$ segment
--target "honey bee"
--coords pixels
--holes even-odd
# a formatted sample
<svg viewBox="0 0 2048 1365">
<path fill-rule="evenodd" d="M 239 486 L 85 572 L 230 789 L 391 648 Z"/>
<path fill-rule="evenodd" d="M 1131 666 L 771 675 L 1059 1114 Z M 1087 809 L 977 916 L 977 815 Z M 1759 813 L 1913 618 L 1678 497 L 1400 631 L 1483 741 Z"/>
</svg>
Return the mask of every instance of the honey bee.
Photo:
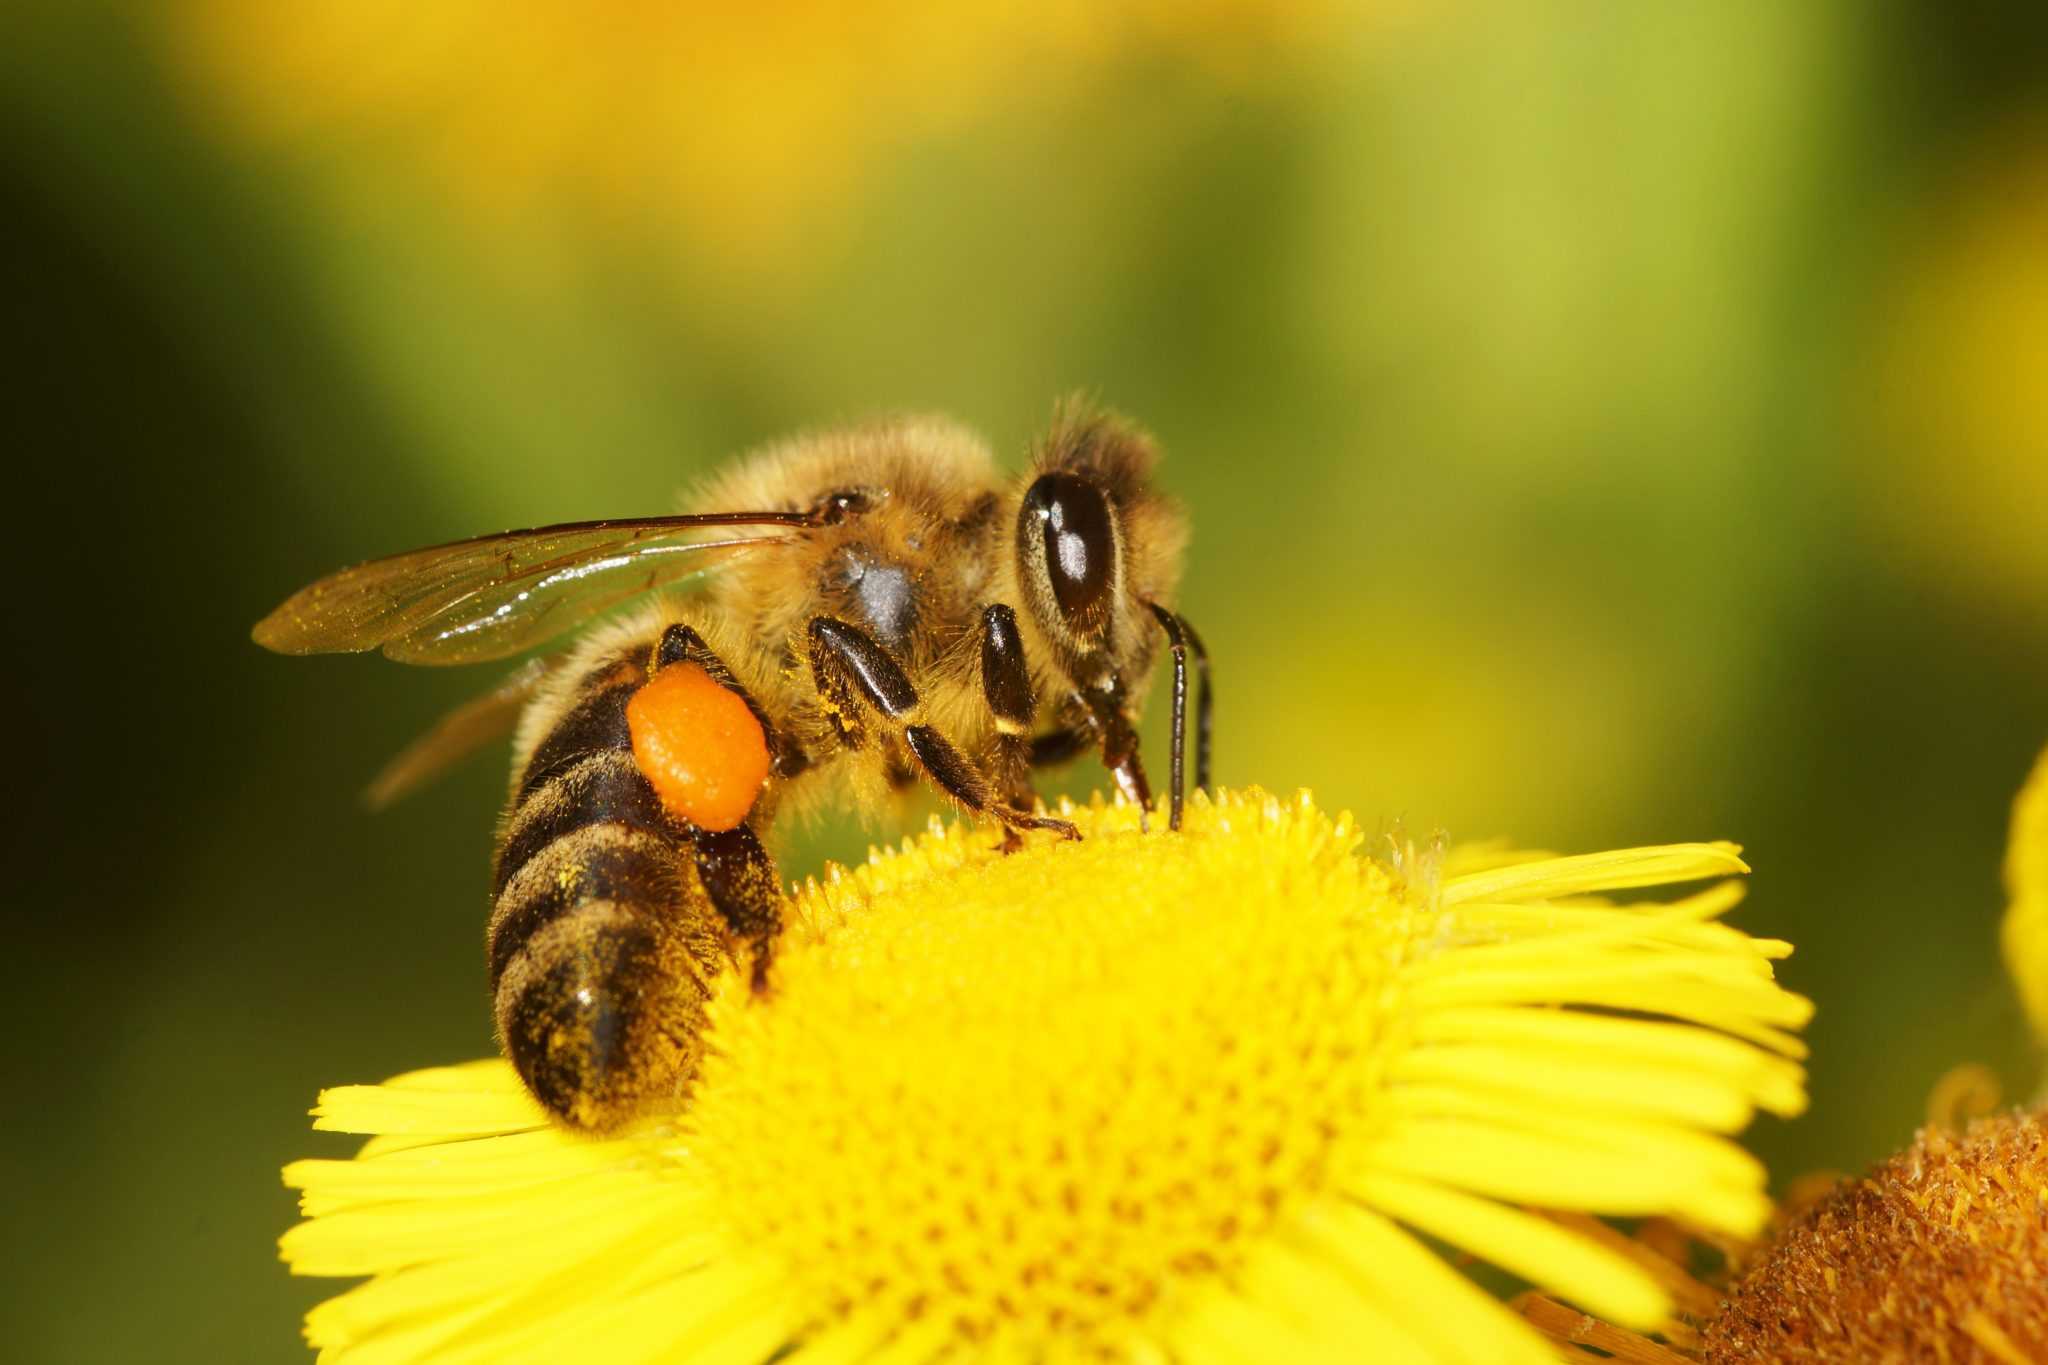
<svg viewBox="0 0 2048 1365">
<path fill-rule="evenodd" d="M 514 656 L 645 594 L 654 600 L 525 667 L 404 751 L 372 788 L 373 803 L 387 802 L 478 745 L 514 729 L 512 790 L 496 838 L 486 957 L 503 1051 L 544 1109 L 569 1126 L 602 1132 L 686 1088 L 703 1053 L 707 1001 L 727 964 L 768 990 L 783 886 L 762 838 L 779 813 L 819 796 L 870 807 L 921 782 L 1000 832 L 1006 850 L 1035 832 L 1072 840 L 1079 832 L 1036 804 L 1031 771 L 1093 748 L 1127 799 L 1151 804 L 1134 727 L 1147 680 L 1162 648 L 1173 656 L 1170 827 L 1181 825 L 1190 655 L 1198 670 L 1194 786 L 1207 786 L 1211 711 L 1207 651 L 1172 605 L 1186 531 L 1182 512 L 1153 487 L 1154 442 L 1122 419 L 1067 403 L 1021 477 L 1005 477 L 980 439 L 947 420 L 910 418 L 803 437 L 757 451 L 709 484 L 684 515 L 558 525 L 455 542 L 346 568 L 293 595 L 253 629 L 257 643 L 287 655 L 375 649 L 412 664 L 468 663 Z"/>
</svg>

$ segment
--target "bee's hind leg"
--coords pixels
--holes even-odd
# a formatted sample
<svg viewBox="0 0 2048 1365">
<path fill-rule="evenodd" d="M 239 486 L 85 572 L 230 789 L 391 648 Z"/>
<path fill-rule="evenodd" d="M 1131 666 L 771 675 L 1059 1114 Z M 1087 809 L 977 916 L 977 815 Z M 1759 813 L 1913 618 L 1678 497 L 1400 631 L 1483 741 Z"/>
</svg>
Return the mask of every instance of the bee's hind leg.
<svg viewBox="0 0 2048 1365">
<path fill-rule="evenodd" d="M 742 823 L 727 830 L 690 829 L 689 840 L 699 882 L 735 938 L 751 948 L 751 985 L 756 992 L 766 991 L 773 943 L 780 930 L 781 883 L 775 866 L 753 827 L 760 815 L 758 808 Z M 648 665 L 651 673 L 673 664 L 688 663 L 703 668 L 712 680 L 739 698 L 761 725 L 775 770 L 788 771 L 790 749 L 780 738 L 778 728 L 695 629 L 686 624 L 672 623 L 665 628 Z"/>
<path fill-rule="evenodd" d="M 723 831 L 692 831 L 692 852 L 700 884 L 735 938 L 751 949 L 750 984 L 755 993 L 766 993 L 773 947 L 781 927 L 781 885 L 775 864 L 748 823 Z"/>
<path fill-rule="evenodd" d="M 829 616 L 813 617 L 808 630 L 810 664 L 819 697 L 830 712 L 844 742 L 851 748 L 865 747 L 878 720 L 895 733 L 935 786 L 968 811 L 997 820 L 1005 828 L 1005 849 L 1016 847 L 1024 830 L 1049 830 L 1074 840 L 1081 836 L 1072 823 L 1035 814 L 1022 806 L 937 729 L 923 721 L 920 697 L 901 665 L 876 641 L 853 625 Z M 1007 692 L 1003 700 L 1014 711 L 1015 697 Z M 985 620 L 984 661 L 989 656 Z"/>
</svg>

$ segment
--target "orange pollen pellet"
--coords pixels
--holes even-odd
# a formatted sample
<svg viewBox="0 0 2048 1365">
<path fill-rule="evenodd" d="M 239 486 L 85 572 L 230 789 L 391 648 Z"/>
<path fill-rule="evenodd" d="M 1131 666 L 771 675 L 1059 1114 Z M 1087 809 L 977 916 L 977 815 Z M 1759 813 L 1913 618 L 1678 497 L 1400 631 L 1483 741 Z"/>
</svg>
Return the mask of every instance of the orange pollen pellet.
<svg viewBox="0 0 2048 1365">
<path fill-rule="evenodd" d="M 755 803 L 771 764 L 763 727 L 739 696 L 714 681 L 704 668 L 691 662 L 665 665 L 627 701 L 626 714 L 636 762 L 671 814 L 709 831 L 725 831 L 740 825 Z"/>
</svg>

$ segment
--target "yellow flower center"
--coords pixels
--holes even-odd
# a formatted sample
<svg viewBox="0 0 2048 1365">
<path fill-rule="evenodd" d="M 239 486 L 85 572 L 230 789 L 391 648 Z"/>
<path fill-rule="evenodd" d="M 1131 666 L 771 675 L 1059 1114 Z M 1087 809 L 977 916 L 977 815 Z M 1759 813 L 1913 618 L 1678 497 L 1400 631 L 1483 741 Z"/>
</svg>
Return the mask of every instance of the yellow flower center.
<svg viewBox="0 0 2048 1365">
<path fill-rule="evenodd" d="M 1325 1188 L 1334 1149 L 1369 1135 L 1377 1032 L 1390 1025 L 1389 954 L 1415 913 L 1383 870 L 1352 855 L 1358 836 L 1310 811 L 1263 798 L 1192 806 L 1184 833 L 1139 832 L 1133 807 L 1076 811 L 1087 838 L 998 856 L 986 832 L 961 827 L 801 895 L 808 928 L 780 959 L 774 997 L 761 1006 L 733 993 L 712 1022 L 720 1054 L 700 1078 L 690 1148 L 712 1174 L 738 1242 L 776 1257 L 807 1303 L 840 1315 L 876 1310 L 897 1323 L 928 1319 L 969 1340 L 1098 1337 L 1137 1331 L 1186 1276 L 1235 1270 L 1244 1248 L 1298 1201 Z"/>
</svg>

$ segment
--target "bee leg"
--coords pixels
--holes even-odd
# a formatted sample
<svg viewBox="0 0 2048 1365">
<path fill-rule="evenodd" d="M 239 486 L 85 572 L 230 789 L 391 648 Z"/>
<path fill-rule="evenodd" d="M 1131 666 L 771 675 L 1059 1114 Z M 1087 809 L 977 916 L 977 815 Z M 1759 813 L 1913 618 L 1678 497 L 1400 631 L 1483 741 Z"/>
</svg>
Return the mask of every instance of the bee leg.
<svg viewBox="0 0 2048 1365">
<path fill-rule="evenodd" d="M 692 830 L 691 842 L 698 875 L 704 890 L 734 936 L 752 949 L 751 982 L 755 992 L 766 991 L 772 944 L 780 928 L 780 881 L 773 863 L 749 823 L 724 831 Z M 702 667 L 712 680 L 738 696 L 761 725 L 777 772 L 784 775 L 808 764 L 802 753 L 796 753 L 794 765 L 778 728 L 694 628 L 686 624 L 667 625 L 649 660 L 649 675 L 671 664 L 690 663 Z"/>
<path fill-rule="evenodd" d="M 982 609 L 980 646 L 982 691 L 994 723 L 988 763 L 994 785 L 1007 803 L 1027 810 L 1035 800 L 1030 778 L 1032 751 L 1030 727 L 1036 712 L 1036 701 L 1014 612 L 1008 605 L 994 604 Z"/>
<path fill-rule="evenodd" d="M 813 617 L 808 628 L 810 663 L 818 695 L 845 743 L 853 749 L 867 745 L 877 719 L 891 727 L 934 784 L 969 812 L 989 816 L 1004 825 L 1007 846 L 1014 835 L 1029 829 L 1053 830 L 1068 838 L 1080 838 L 1078 830 L 1068 822 L 1032 814 L 1005 802 L 985 774 L 936 728 L 922 721 L 919 694 L 899 664 L 883 647 L 858 628 L 829 616 Z"/>
<path fill-rule="evenodd" d="M 791 777 L 810 765 L 810 757 L 801 751 L 767 715 L 748 691 L 693 627 L 682 623 L 671 623 L 664 630 L 649 661 L 649 676 L 670 664 L 687 662 L 702 667 L 711 678 L 742 701 L 761 726 L 768 745 L 775 776 Z"/>
<path fill-rule="evenodd" d="M 1077 715 L 1082 716 L 1090 731 L 1086 741 L 1098 744 L 1101 760 L 1125 799 L 1137 808 L 1141 832 L 1149 829 L 1148 813 L 1151 803 L 1151 792 L 1139 750 L 1137 736 L 1123 693 L 1121 680 L 1113 678 L 1106 687 L 1070 693 L 1067 705 Z"/>
<path fill-rule="evenodd" d="M 694 831 L 692 838 L 694 860 L 700 884 L 734 936 L 751 947 L 750 985 L 756 994 L 766 993 L 773 945 L 781 927 L 780 913 L 781 885 L 773 862 L 750 825 L 742 824 L 725 831 Z"/>
<path fill-rule="evenodd" d="M 1187 702 L 1187 655 L 1192 648 L 1200 671 L 1200 686 L 1197 707 L 1197 745 L 1196 788 L 1202 789 L 1208 786 L 1209 764 L 1210 698 L 1208 656 L 1198 637 L 1183 618 L 1150 601 L 1146 604 L 1167 636 L 1173 656 L 1170 780 L 1171 786 L 1169 827 L 1177 831 L 1182 824 Z"/>
<path fill-rule="evenodd" d="M 1085 730 L 1069 725 L 1063 725 L 1052 730 L 1033 736 L 1028 746 L 1028 761 L 1032 768 L 1053 766 L 1070 761 L 1086 751 L 1092 739 Z"/>
<path fill-rule="evenodd" d="M 1195 656 L 1198 674 L 1194 788 L 1211 792 L 1212 708 L 1211 675 L 1209 656 L 1203 641 L 1193 625 L 1186 617 L 1175 615 Z"/>
</svg>

